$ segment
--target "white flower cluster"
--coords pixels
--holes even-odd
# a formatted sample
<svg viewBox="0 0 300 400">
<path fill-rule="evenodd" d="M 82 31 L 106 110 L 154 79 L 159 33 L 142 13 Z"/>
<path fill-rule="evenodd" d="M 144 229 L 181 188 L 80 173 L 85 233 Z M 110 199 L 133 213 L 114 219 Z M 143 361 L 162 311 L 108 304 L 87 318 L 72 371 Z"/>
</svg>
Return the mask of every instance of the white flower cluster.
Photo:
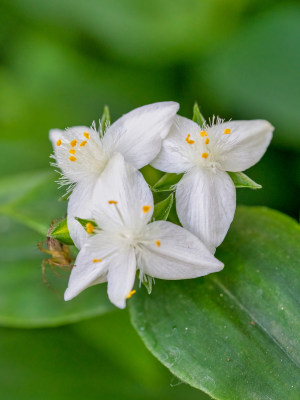
<svg viewBox="0 0 300 400">
<path fill-rule="evenodd" d="M 194 278 L 222 270 L 223 264 L 213 256 L 215 249 L 223 240 L 233 219 L 236 205 L 235 186 L 226 171 L 242 171 L 257 163 L 266 150 L 272 137 L 273 126 L 265 120 L 223 122 L 219 120 L 210 126 L 201 126 L 190 120 L 176 115 L 179 105 L 173 102 L 162 102 L 141 107 L 126 114 L 106 129 L 105 136 L 94 127 L 79 126 L 63 130 L 50 130 L 50 138 L 54 148 L 56 164 L 61 170 L 64 182 L 73 185 L 73 190 L 68 205 L 68 226 L 71 238 L 80 250 L 72 270 L 64 300 L 72 299 L 89 286 L 108 281 L 108 295 L 111 302 L 119 308 L 125 308 L 127 298 L 131 296 L 137 269 L 142 277 L 146 275 L 156 278 L 169 280 Z M 166 172 L 185 173 L 176 188 L 176 208 L 182 227 L 166 221 L 151 221 L 154 205 L 152 193 L 142 175 L 138 170 L 149 163 L 156 168 Z M 91 234 L 87 233 L 75 217 L 94 220 L 97 226 Z"/>
</svg>

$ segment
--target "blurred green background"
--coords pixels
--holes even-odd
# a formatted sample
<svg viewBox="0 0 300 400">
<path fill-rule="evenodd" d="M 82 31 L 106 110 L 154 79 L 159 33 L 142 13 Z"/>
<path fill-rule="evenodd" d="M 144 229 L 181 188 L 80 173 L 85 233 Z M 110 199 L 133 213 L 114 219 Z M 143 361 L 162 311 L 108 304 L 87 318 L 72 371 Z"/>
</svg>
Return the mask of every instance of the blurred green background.
<svg viewBox="0 0 300 400">
<path fill-rule="evenodd" d="M 272 145 L 260 163 L 246 173 L 264 187 L 260 191 L 238 190 L 239 204 L 260 204 L 277 209 L 299 219 L 300 158 L 299 70 L 300 5 L 298 1 L 218 0 L 157 0 L 146 2 L 134 0 L 118 0 L 111 2 L 99 0 L 0 0 L 0 150 L 0 208 L 1 258 L 0 310 L 21 308 L 22 302 L 15 292 L 24 290 L 25 283 L 28 293 L 38 285 L 41 297 L 48 290 L 42 283 L 40 264 L 42 257 L 35 248 L 52 219 L 64 214 L 65 204 L 55 202 L 58 196 L 53 175 L 49 176 L 49 156 L 51 148 L 48 138 L 49 129 L 88 124 L 100 118 L 104 105 L 109 105 L 113 120 L 136 107 L 156 101 L 174 100 L 181 104 L 180 114 L 191 118 L 193 102 L 197 100 L 205 117 L 217 115 L 227 119 L 268 119 L 276 128 Z M 164 399 L 168 398 L 205 399 L 201 393 L 180 383 L 148 353 L 130 325 L 127 312 L 116 311 L 101 317 L 65 327 L 34 330 L 19 330 L 6 327 L 19 325 L 8 318 L 0 318 L 3 327 L 0 331 L 0 393 L 3 400 L 30 399 L 141 399 Z M 19 272 L 25 258 L 32 277 L 28 280 Z M 47 184 L 37 187 L 34 182 L 42 178 Z"/>
</svg>

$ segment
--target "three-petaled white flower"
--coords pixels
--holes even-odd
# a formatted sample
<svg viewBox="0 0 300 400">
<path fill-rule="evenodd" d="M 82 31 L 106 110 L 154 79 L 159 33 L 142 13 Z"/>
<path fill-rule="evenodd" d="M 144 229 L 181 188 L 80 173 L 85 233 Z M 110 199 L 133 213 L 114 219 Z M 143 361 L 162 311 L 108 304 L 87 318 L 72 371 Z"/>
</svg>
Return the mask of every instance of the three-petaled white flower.
<svg viewBox="0 0 300 400">
<path fill-rule="evenodd" d="M 89 236 L 78 255 L 71 273 L 68 288 L 65 293 L 65 300 L 70 300 L 89 286 L 108 281 L 108 295 L 111 302 L 120 308 L 125 308 L 126 299 L 131 293 L 137 269 L 143 273 L 156 278 L 173 280 L 180 279 L 196 278 L 222 269 L 224 265 L 210 253 L 198 238 L 183 228 L 166 221 L 158 221 L 149 223 L 153 212 L 153 196 L 141 173 L 125 161 L 121 154 L 117 153 L 110 160 L 96 183 L 91 201 L 94 206 L 92 212 L 99 229 L 95 229 L 94 233 Z"/>
<path fill-rule="evenodd" d="M 178 115 L 174 120 L 174 124 L 168 136 L 163 142 L 161 151 L 152 164 L 156 168 L 166 172 L 175 173 L 185 173 L 176 188 L 176 206 L 178 216 L 184 228 L 189 230 L 201 239 L 213 253 L 218 245 L 222 242 L 228 230 L 234 215 L 236 204 L 236 194 L 234 185 L 230 177 L 225 171 L 239 172 L 247 169 L 257 163 L 266 151 L 272 137 L 273 128 L 271 124 L 265 120 L 237 121 L 224 122 L 218 119 L 215 124 L 201 128 L 197 123 Z"/>
<path fill-rule="evenodd" d="M 90 128 L 82 126 L 70 128 L 65 131 L 55 129 L 50 131 L 50 138 L 54 148 L 56 163 L 63 173 L 63 183 L 76 185 L 69 199 L 68 208 L 68 226 L 70 234 L 76 246 L 80 249 L 87 238 L 87 234 L 81 225 L 74 218 L 79 217 L 88 219 L 93 217 L 91 212 L 93 191 L 98 178 L 105 169 L 107 164 L 114 153 L 120 152 L 128 162 L 138 169 L 146 165 L 153 160 L 160 150 L 162 141 L 168 133 L 179 105 L 173 102 L 160 102 L 138 108 L 126 114 L 106 129 L 105 135 L 101 137 L 94 127 Z"/>
</svg>

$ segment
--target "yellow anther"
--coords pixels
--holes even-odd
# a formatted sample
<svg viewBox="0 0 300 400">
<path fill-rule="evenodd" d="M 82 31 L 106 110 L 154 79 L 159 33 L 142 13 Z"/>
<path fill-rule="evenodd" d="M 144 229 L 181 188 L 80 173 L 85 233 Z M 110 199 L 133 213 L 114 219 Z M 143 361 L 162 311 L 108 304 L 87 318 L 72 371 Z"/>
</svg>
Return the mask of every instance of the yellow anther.
<svg viewBox="0 0 300 400">
<path fill-rule="evenodd" d="M 76 151 L 75 149 L 70 149 L 69 152 L 70 154 L 75 155 Z"/>
<path fill-rule="evenodd" d="M 118 204 L 118 202 L 113 200 L 109 200 L 108 203 L 109 204 Z"/>
<path fill-rule="evenodd" d="M 83 134 L 86 139 L 90 139 L 90 136 L 88 132 L 84 132 L 84 134 Z"/>
<path fill-rule="evenodd" d="M 205 131 L 200 131 L 201 138 L 202 137 L 203 137 L 207 136 L 207 132 Z"/>
<path fill-rule="evenodd" d="M 203 152 L 201 156 L 203 156 L 201 157 L 207 159 L 209 155 L 209 154 L 205 152 L 204 153 Z"/>
<path fill-rule="evenodd" d="M 60 138 L 58 141 L 57 139 L 56 145 L 59 146 L 63 143 L 62 142 Z"/>
<path fill-rule="evenodd" d="M 103 262 L 102 261 L 102 259 L 93 259 L 93 263 Z"/>
<path fill-rule="evenodd" d="M 69 159 L 70 161 L 74 162 L 78 159 L 76 157 L 72 156 L 70 156 Z"/>
<path fill-rule="evenodd" d="M 75 139 L 71 141 L 70 144 L 72 147 L 75 147 L 77 143 L 77 140 Z"/>
<path fill-rule="evenodd" d="M 190 134 L 188 134 L 185 140 L 188 144 L 192 144 L 196 141 L 189 139 L 190 138 Z"/>
<path fill-rule="evenodd" d="M 126 297 L 126 299 L 128 299 L 132 297 L 136 292 L 136 290 L 131 290 Z"/>
<path fill-rule="evenodd" d="M 231 133 L 231 129 L 227 128 L 225 129 L 224 130 L 224 134 L 230 134 Z"/>
<path fill-rule="evenodd" d="M 208 143 L 209 145 L 209 138 L 206 138 L 204 143 L 207 145 Z"/>
<path fill-rule="evenodd" d="M 146 205 L 144 207 L 143 205 L 143 209 L 142 207 L 144 213 L 148 213 L 150 211 L 151 207 L 152 206 Z"/>
<path fill-rule="evenodd" d="M 158 247 L 162 246 L 161 245 L 161 242 L 158 240 L 155 241 L 155 242 Z"/>
<path fill-rule="evenodd" d="M 81 147 L 84 147 L 87 143 L 87 141 L 82 141 L 80 144 Z"/>
<path fill-rule="evenodd" d="M 86 224 L 86 230 L 88 234 L 89 234 L 93 233 L 94 229 L 94 225 L 89 222 Z"/>
</svg>

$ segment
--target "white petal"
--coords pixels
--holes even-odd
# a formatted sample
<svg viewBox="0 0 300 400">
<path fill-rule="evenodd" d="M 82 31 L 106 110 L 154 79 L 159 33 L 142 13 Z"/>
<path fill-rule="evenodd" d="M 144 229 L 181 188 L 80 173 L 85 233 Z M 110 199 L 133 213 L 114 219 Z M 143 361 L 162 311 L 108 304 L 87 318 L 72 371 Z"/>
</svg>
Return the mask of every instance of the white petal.
<svg viewBox="0 0 300 400">
<path fill-rule="evenodd" d="M 177 187 L 176 194 L 176 206 L 179 219 L 183 226 L 197 236 L 209 249 L 213 254 L 216 247 L 222 243 L 233 219 L 236 205 L 236 195 L 235 188 L 231 179 L 227 173 L 214 168 L 194 168 L 182 178 Z"/>
<path fill-rule="evenodd" d="M 103 139 L 103 145 L 108 153 L 118 152 L 122 153 L 126 161 L 130 163 L 138 169 L 150 163 L 156 156 L 160 150 L 162 141 L 167 135 L 171 126 L 174 117 L 180 106 L 174 102 L 162 102 L 148 105 L 138 108 L 128 113 L 123 116 L 109 127 Z"/>
<path fill-rule="evenodd" d="M 51 130 L 49 135 L 53 146 L 55 155 L 54 157 L 59 168 L 61 169 L 64 176 L 69 182 L 74 183 L 82 182 L 92 176 L 95 178 L 101 173 L 107 161 L 108 155 L 103 150 L 99 135 L 94 129 L 83 126 L 69 128 L 65 131 L 61 130 Z"/>
<path fill-rule="evenodd" d="M 112 263 L 111 263 L 107 277 L 108 283 L 108 295 L 111 302 L 116 306 L 120 308 L 125 308 L 126 304 L 126 299 L 132 288 L 134 284 L 136 272 L 136 259 L 134 250 L 131 248 L 126 251 L 124 250 L 119 250 L 117 256 L 115 255 Z"/>
<path fill-rule="evenodd" d="M 158 221 L 148 225 L 145 233 L 147 240 L 142 244 L 138 253 L 138 267 L 146 274 L 156 278 L 172 280 L 196 278 L 210 273 L 219 271 L 223 268 L 223 264 L 214 257 L 198 238 L 186 230 L 172 223 L 163 221 Z"/>
<path fill-rule="evenodd" d="M 65 300 L 70 300 L 87 288 L 98 283 L 106 281 L 107 272 L 109 268 L 114 262 L 115 258 L 119 251 L 116 245 L 112 242 L 111 237 L 102 232 L 98 232 L 95 236 L 89 237 L 85 244 L 80 251 L 78 255 L 71 273 L 67 289 L 65 293 Z"/>
<path fill-rule="evenodd" d="M 93 214 L 97 222 L 102 229 L 113 230 L 118 226 L 122 226 L 136 232 L 150 220 L 153 212 L 153 197 L 148 185 L 139 171 L 125 161 L 123 157 L 120 153 L 116 153 L 111 159 L 95 185 L 93 196 L 93 206 L 94 204 Z M 113 201 L 118 204 L 109 204 Z"/>
<path fill-rule="evenodd" d="M 196 141 L 200 134 L 201 129 L 198 124 L 189 119 L 177 115 L 175 118 L 169 134 L 165 140 L 163 141 L 161 151 L 151 164 L 154 167 L 162 171 L 172 173 L 181 173 L 190 169 L 193 165 L 192 160 L 194 159 L 195 145 L 186 142 L 187 135 L 190 135 L 190 140 Z"/>
<path fill-rule="evenodd" d="M 74 218 L 77 217 L 85 219 L 90 219 L 93 217 L 92 212 L 92 202 L 93 192 L 95 184 L 95 180 L 92 179 L 85 182 L 82 182 L 76 185 L 69 199 L 68 205 L 68 209 L 67 222 L 70 235 L 76 247 L 79 249 L 83 246 L 88 236 L 87 232 L 85 230 L 79 222 Z"/>
<path fill-rule="evenodd" d="M 264 154 L 272 138 L 272 133 L 274 128 L 268 121 L 262 120 L 252 120 L 248 121 L 231 121 L 220 124 L 218 124 L 207 129 L 208 136 L 212 141 L 213 150 L 215 158 L 221 165 L 224 170 L 236 172 L 246 170 L 258 162 Z M 230 129 L 230 134 L 224 134 L 224 129 Z"/>
</svg>

